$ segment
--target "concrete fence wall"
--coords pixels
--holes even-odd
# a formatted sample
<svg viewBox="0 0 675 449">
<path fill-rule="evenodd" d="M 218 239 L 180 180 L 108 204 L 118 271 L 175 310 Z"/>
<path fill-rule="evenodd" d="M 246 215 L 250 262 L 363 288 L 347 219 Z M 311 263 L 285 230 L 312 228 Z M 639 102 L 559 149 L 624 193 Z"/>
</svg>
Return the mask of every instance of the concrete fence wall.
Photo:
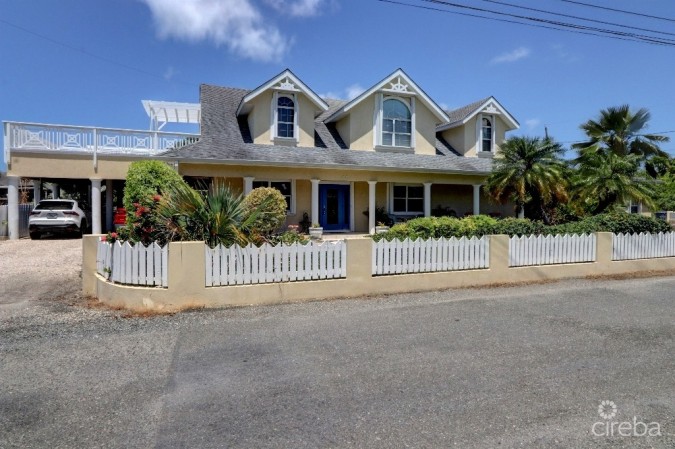
<svg viewBox="0 0 675 449">
<path fill-rule="evenodd" d="M 612 261 L 612 233 L 596 233 L 597 249 L 595 262 L 518 267 L 509 267 L 509 237 L 504 235 L 489 236 L 489 268 L 473 270 L 372 276 L 373 241 L 369 238 L 345 240 L 347 252 L 347 267 L 346 278 L 309 281 L 215 287 L 205 287 L 205 246 L 203 242 L 170 243 L 168 259 L 168 288 L 136 287 L 110 283 L 96 273 L 96 258 L 99 236 L 84 236 L 82 273 L 84 294 L 96 297 L 109 305 L 140 309 L 176 309 L 201 306 L 213 307 L 267 304 L 397 293 L 541 281 L 592 276 L 617 275 L 650 271 L 675 270 L 675 257 L 617 261 Z"/>
</svg>

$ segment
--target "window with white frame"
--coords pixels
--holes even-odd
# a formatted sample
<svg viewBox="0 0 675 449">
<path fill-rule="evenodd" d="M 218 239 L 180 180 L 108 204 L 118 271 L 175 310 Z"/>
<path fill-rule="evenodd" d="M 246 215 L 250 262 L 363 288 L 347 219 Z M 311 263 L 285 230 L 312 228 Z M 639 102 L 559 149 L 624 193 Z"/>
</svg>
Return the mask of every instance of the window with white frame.
<svg viewBox="0 0 675 449">
<path fill-rule="evenodd" d="M 392 209 L 394 213 L 423 213 L 424 209 L 424 187 L 421 185 L 394 185 L 392 195 Z"/>
<path fill-rule="evenodd" d="M 412 147 L 412 115 L 408 106 L 401 100 L 394 98 L 389 98 L 384 100 L 382 108 L 382 137 L 381 142 L 383 146 L 404 147 Z"/>
<path fill-rule="evenodd" d="M 481 129 L 480 133 L 481 143 L 481 151 L 487 152 L 491 152 L 493 149 L 493 127 L 492 118 L 483 116 L 481 120 Z"/>
<path fill-rule="evenodd" d="M 295 103 L 292 98 L 285 96 L 279 96 L 277 102 L 277 107 L 276 122 L 277 132 L 276 136 L 282 138 L 294 138 L 295 128 Z"/>
<path fill-rule="evenodd" d="M 284 197 L 286 201 L 287 205 L 287 213 L 292 213 L 293 184 L 292 181 L 280 181 L 258 180 L 254 180 L 252 183 L 252 187 L 253 189 L 261 187 L 269 187 L 277 189 Z"/>
</svg>

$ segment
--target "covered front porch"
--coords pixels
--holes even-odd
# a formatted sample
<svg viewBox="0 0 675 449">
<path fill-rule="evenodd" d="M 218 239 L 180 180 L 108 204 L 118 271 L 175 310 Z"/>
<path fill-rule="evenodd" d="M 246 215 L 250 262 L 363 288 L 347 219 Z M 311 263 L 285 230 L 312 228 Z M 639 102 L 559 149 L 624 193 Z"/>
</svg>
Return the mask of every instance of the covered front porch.
<svg viewBox="0 0 675 449">
<path fill-rule="evenodd" d="M 250 167 L 245 169 L 246 176 L 233 176 L 230 168 L 220 167 L 206 179 L 224 178 L 233 191 L 246 194 L 258 187 L 270 187 L 278 189 L 286 198 L 288 209 L 285 226 L 298 225 L 301 229 L 317 223 L 324 228 L 324 234 L 347 235 L 374 234 L 379 221 L 390 224 L 418 217 L 441 216 L 465 217 L 469 215 L 488 214 L 494 216 L 513 216 L 512 208 L 491 203 L 482 191 L 483 178 L 471 180 L 464 176 L 442 178 L 420 181 L 423 175 L 407 173 L 397 176 L 393 174 L 363 180 L 365 173 L 334 173 L 318 170 L 308 173 L 306 169 L 284 170 L 267 167 L 254 170 Z M 180 171 L 190 177 L 204 171 L 181 165 Z"/>
</svg>

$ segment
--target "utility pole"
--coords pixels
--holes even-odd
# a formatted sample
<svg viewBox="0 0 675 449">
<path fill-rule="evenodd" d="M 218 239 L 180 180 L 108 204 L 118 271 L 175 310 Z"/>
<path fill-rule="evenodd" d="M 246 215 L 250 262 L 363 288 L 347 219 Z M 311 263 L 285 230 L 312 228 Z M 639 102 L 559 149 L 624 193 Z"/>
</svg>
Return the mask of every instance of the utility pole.
<svg viewBox="0 0 675 449">
<path fill-rule="evenodd" d="M 548 139 L 549 139 L 548 131 L 548 127 L 546 125 L 545 128 L 545 138 Z"/>
</svg>

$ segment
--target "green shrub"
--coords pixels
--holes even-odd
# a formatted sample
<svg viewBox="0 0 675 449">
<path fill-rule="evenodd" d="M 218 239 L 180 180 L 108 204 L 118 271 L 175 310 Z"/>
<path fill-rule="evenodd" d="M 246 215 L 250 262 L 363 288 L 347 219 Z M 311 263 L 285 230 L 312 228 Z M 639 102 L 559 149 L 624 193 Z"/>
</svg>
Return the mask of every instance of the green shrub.
<svg viewBox="0 0 675 449">
<path fill-rule="evenodd" d="M 296 243 L 305 244 L 309 242 L 309 239 L 304 235 L 295 230 L 290 230 L 280 234 L 274 235 L 269 238 L 269 243 L 276 245 L 282 243 L 288 245 Z"/>
<path fill-rule="evenodd" d="M 253 222 L 251 228 L 251 233 L 266 239 L 279 229 L 286 219 L 287 204 L 285 198 L 277 189 L 266 187 L 261 187 L 252 190 L 244 199 L 244 207 L 248 214 L 254 211 L 258 211 L 258 216 Z"/>
<path fill-rule="evenodd" d="M 537 234 L 543 234 L 545 227 L 544 223 L 528 220 L 530 219 L 508 218 L 497 221 L 494 230 L 494 234 L 502 234 L 512 236 L 517 236 Z"/>
<path fill-rule="evenodd" d="M 135 204 L 139 204 L 149 208 L 156 199 L 155 195 L 161 195 L 163 190 L 171 186 L 179 184 L 185 184 L 183 178 L 173 169 L 164 162 L 151 160 L 132 162 L 127 173 L 127 177 L 124 190 L 123 203 L 127 213 L 127 220 L 133 222 L 136 209 Z"/>
</svg>

